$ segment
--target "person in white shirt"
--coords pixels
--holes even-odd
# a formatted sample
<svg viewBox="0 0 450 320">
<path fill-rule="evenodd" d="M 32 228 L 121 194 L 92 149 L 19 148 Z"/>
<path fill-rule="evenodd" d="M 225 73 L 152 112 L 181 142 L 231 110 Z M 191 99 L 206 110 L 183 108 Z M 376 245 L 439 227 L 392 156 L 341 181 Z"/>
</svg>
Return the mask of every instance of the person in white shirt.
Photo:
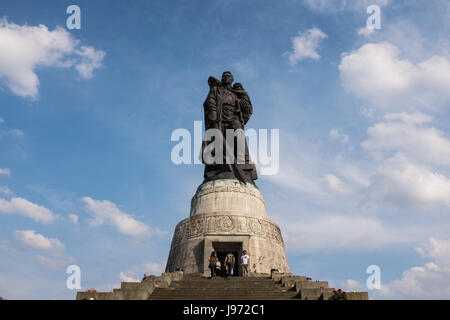
<svg viewBox="0 0 450 320">
<path fill-rule="evenodd" d="M 241 275 L 247 277 L 248 275 L 248 266 L 250 262 L 249 259 L 249 254 L 248 256 L 246 250 L 243 250 L 243 254 L 240 259 L 241 265 Z"/>
</svg>

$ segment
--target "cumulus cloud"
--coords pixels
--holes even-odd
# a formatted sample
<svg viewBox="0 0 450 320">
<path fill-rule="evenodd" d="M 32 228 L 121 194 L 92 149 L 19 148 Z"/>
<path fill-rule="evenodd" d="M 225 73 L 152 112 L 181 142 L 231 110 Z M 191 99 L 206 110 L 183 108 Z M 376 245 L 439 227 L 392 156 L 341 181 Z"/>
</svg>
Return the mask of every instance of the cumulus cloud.
<svg viewBox="0 0 450 320">
<path fill-rule="evenodd" d="M 77 50 L 76 53 L 82 58 L 82 62 L 76 65 L 75 67 L 77 70 L 84 78 L 89 79 L 93 77 L 93 73 L 95 69 L 100 68 L 102 65 L 103 58 L 105 57 L 106 53 L 100 50 L 95 50 L 94 48 L 85 46 L 81 46 L 80 50 Z"/>
<path fill-rule="evenodd" d="M 368 128 L 368 137 L 361 145 L 363 149 L 368 151 L 372 154 L 379 164 L 373 175 L 372 185 L 365 190 L 379 199 L 387 200 L 401 207 L 413 207 L 423 210 L 427 210 L 450 206 L 450 179 L 441 172 L 442 168 L 450 166 L 450 141 L 443 132 L 431 126 L 433 119 L 430 115 L 418 112 L 412 113 L 401 112 L 387 114 L 377 123 Z"/>
<path fill-rule="evenodd" d="M 318 49 L 320 41 L 328 36 L 318 28 L 313 28 L 303 33 L 299 32 L 298 36 L 297 36 L 292 39 L 293 51 L 292 53 L 287 53 L 290 66 L 291 65 L 295 65 L 301 60 L 306 58 L 310 58 L 315 60 L 320 59 L 320 55 L 315 51 Z"/>
<path fill-rule="evenodd" d="M 363 217 L 359 216 L 355 217 L 340 215 L 330 215 L 322 215 L 303 220 L 299 223 L 278 219 L 283 231 L 283 236 L 288 250 L 294 249 L 306 252 L 310 251 L 312 252 L 322 250 L 367 250 L 378 249 L 383 246 L 406 243 L 411 241 L 411 236 L 406 229 L 400 230 L 386 225 L 381 221 L 374 217 Z"/>
<path fill-rule="evenodd" d="M 124 282 L 140 282 L 139 280 L 132 277 L 123 272 L 120 272 L 120 280 Z"/>
<path fill-rule="evenodd" d="M 343 177 L 348 181 L 355 185 L 360 189 L 366 187 L 370 186 L 371 182 L 371 174 L 372 174 L 368 168 L 359 167 L 359 165 L 351 162 L 338 156 L 336 164 L 333 166 L 333 170 L 342 177 Z"/>
<path fill-rule="evenodd" d="M 12 195 L 13 193 L 8 187 L 4 186 L 0 186 L 0 193 L 2 193 L 6 195 Z"/>
<path fill-rule="evenodd" d="M 359 35 L 365 38 L 369 38 L 371 35 L 375 34 L 375 30 L 374 28 L 362 27 L 357 30 L 358 35 Z"/>
<path fill-rule="evenodd" d="M 269 180 L 274 183 L 290 192 L 298 192 L 299 195 L 308 195 L 309 200 L 314 199 L 319 201 L 321 205 L 324 205 L 324 199 L 330 199 L 329 192 L 337 192 L 332 188 L 337 185 L 332 183 L 338 179 L 346 185 L 347 191 L 355 191 L 368 186 L 370 183 L 370 173 L 366 167 L 360 167 L 359 164 L 339 156 L 332 156 L 318 144 L 305 143 L 286 131 L 283 136 L 285 145 L 290 146 L 296 146 L 296 148 L 281 149 L 289 152 L 285 154 L 282 167 L 280 165 L 280 170 L 276 175 L 268 176 Z M 331 174 L 337 178 L 326 176 Z"/>
<path fill-rule="evenodd" d="M 62 270 L 60 269 L 66 267 L 71 263 L 73 263 L 73 258 L 70 257 L 68 258 L 63 257 L 59 256 L 46 257 L 41 255 L 39 255 L 35 257 L 35 261 L 36 261 L 43 266 L 44 266 L 51 269 L 57 269 Z M 61 252 L 55 252 L 57 255 Z"/>
<path fill-rule="evenodd" d="M 148 236 L 150 233 L 150 228 L 143 223 L 138 221 L 128 214 L 123 212 L 112 202 L 105 200 L 95 200 L 89 197 L 85 197 L 81 200 L 86 204 L 86 209 L 93 214 L 93 219 L 88 223 L 92 226 L 98 226 L 106 223 L 116 228 L 119 232 L 128 236 L 140 238 Z"/>
<path fill-rule="evenodd" d="M 391 43 L 383 42 L 366 44 L 355 51 L 343 54 L 339 69 L 343 87 L 356 96 L 370 102 L 375 106 L 384 109 L 413 109 L 418 107 L 427 108 L 432 108 L 450 99 L 450 60 L 443 56 L 435 55 L 424 61 L 416 63 L 401 58 L 399 49 Z"/>
<path fill-rule="evenodd" d="M 351 279 L 349 279 L 345 282 L 344 289 L 345 287 L 344 291 L 362 291 L 366 290 L 366 286 L 361 283 L 358 281 Z"/>
<path fill-rule="evenodd" d="M 347 143 L 349 140 L 349 135 L 342 132 L 341 131 L 340 129 L 332 128 L 329 133 L 329 137 L 334 140 L 338 140 L 342 142 L 343 143 Z"/>
<path fill-rule="evenodd" d="M 323 186 L 329 191 L 333 193 L 343 194 L 350 195 L 348 194 L 352 194 L 356 191 L 353 188 L 346 184 L 339 178 L 336 176 L 332 174 L 326 174 L 322 180 L 322 182 Z"/>
<path fill-rule="evenodd" d="M 77 215 L 73 214 L 69 214 L 69 218 L 72 223 L 77 224 L 78 224 L 79 218 Z"/>
<path fill-rule="evenodd" d="M 29 247 L 36 248 L 56 253 L 60 252 L 65 248 L 61 241 L 56 238 L 47 238 L 41 234 L 37 234 L 34 230 L 19 230 L 14 232 L 14 237 L 18 240 L 23 244 Z"/>
<path fill-rule="evenodd" d="M 165 263 L 158 263 L 152 262 L 148 262 L 143 264 L 144 269 L 151 274 L 159 274 L 165 271 Z"/>
<path fill-rule="evenodd" d="M 356 280 L 350 279 L 346 279 L 348 280 L 330 280 L 329 283 L 331 287 L 337 288 L 341 288 L 343 291 L 348 292 L 360 291 L 361 292 L 368 291 L 366 284 L 367 283 L 362 283 Z M 373 292 L 369 292 L 369 299 L 373 299 Z"/>
<path fill-rule="evenodd" d="M 444 133 L 434 128 L 426 125 L 433 121 L 433 117 L 422 113 L 395 113 L 385 115 L 383 121 L 376 124 L 368 128 L 368 139 L 361 144 L 363 148 L 379 156 L 385 155 L 394 152 L 402 152 L 422 161 L 432 164 L 443 165 L 450 165 L 450 140 L 446 137 Z"/>
<path fill-rule="evenodd" d="M 80 41 L 74 38 L 64 28 L 58 27 L 51 31 L 45 25 L 33 26 L 24 25 L 22 26 L 9 22 L 4 18 L 0 20 L 0 43 L 2 43 L 2 49 L 0 52 L 0 78 L 5 86 L 14 94 L 22 97 L 37 98 L 39 83 L 39 79 L 36 73 L 36 69 L 42 67 L 51 67 L 66 68 L 74 66 L 81 76 L 88 79 L 92 77 L 93 70 L 100 67 L 105 53 L 88 46 L 82 46 L 78 49 Z"/>
<path fill-rule="evenodd" d="M 394 202 L 407 206 L 414 206 L 421 205 L 425 207 L 430 207 L 440 205 L 450 206 L 450 179 L 434 171 L 428 167 L 416 163 L 401 153 L 398 153 L 394 156 L 384 161 L 379 169 L 380 187 L 385 197 Z"/>
<path fill-rule="evenodd" d="M 0 199 L 0 213 L 11 214 L 16 214 L 25 216 L 39 222 L 49 223 L 53 221 L 56 217 L 50 210 L 46 208 L 33 203 L 25 199 L 15 197 L 10 200 Z"/>
<path fill-rule="evenodd" d="M 11 176 L 10 169 L 6 168 L 0 168 L 0 175 L 2 175 Z"/>
<path fill-rule="evenodd" d="M 8 132 L 14 136 L 21 137 L 25 136 L 24 132 L 22 130 L 18 129 L 12 129 Z"/>
<path fill-rule="evenodd" d="M 372 119 L 374 116 L 374 109 L 369 107 L 364 107 L 364 106 L 360 108 L 360 112 L 364 117 L 368 119 Z"/>
<path fill-rule="evenodd" d="M 275 175 L 267 176 L 267 179 L 283 187 L 294 190 L 299 192 L 322 196 L 327 195 L 323 191 L 320 185 L 320 182 L 316 179 L 315 175 L 310 172 L 303 172 L 298 169 L 298 165 L 293 164 L 291 165 L 286 161 L 280 169 L 280 171 Z"/>
<path fill-rule="evenodd" d="M 428 243 L 416 249 L 424 258 L 431 260 L 421 266 L 415 266 L 403 272 L 401 279 L 390 282 L 382 286 L 379 295 L 383 298 L 393 297 L 403 299 L 450 299 L 450 239 L 442 240 L 430 238 Z"/>
<path fill-rule="evenodd" d="M 16 137 L 21 138 L 25 136 L 25 134 L 22 130 L 18 129 L 11 129 L 9 130 L 0 130 L 0 138 L 2 138 L 4 136 Z"/>
</svg>

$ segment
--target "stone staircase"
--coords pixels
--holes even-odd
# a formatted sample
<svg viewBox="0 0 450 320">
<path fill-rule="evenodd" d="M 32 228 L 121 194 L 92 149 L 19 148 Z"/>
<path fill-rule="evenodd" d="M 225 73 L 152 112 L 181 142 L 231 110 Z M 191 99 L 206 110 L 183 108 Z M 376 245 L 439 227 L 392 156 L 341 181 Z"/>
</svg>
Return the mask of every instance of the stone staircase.
<svg viewBox="0 0 450 320">
<path fill-rule="evenodd" d="M 276 300 L 295 299 L 297 295 L 295 291 L 277 284 L 268 277 L 234 277 L 228 280 L 221 277 L 217 277 L 212 279 L 201 277 L 199 274 L 184 275 L 183 280 L 175 282 L 167 288 L 156 288 L 149 299 L 154 300 Z"/>
<path fill-rule="evenodd" d="M 141 282 L 122 282 L 121 287 L 110 292 L 77 292 L 77 300 L 287 300 L 291 299 L 306 300 L 332 300 L 334 295 L 334 288 L 328 288 L 328 281 L 313 281 L 309 278 L 304 276 L 294 276 L 290 274 L 281 274 L 274 271 L 271 276 L 234 277 L 228 280 L 218 277 L 212 279 L 204 277 L 199 274 L 183 274 L 183 272 L 174 272 L 172 273 L 164 273 L 159 277 L 153 277 Z M 368 292 L 346 292 L 346 300 L 368 300 Z"/>
</svg>

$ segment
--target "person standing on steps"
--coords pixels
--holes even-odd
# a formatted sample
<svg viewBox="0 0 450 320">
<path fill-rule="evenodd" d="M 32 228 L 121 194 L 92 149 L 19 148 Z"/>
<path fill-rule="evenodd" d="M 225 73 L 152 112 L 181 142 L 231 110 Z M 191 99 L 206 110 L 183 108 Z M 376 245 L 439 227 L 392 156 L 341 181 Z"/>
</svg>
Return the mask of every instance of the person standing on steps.
<svg viewBox="0 0 450 320">
<path fill-rule="evenodd" d="M 214 251 L 213 251 L 208 259 L 209 263 L 209 267 L 211 270 L 211 279 L 215 277 L 216 276 L 215 272 L 216 268 L 216 264 L 218 260 L 216 256 Z"/>
<path fill-rule="evenodd" d="M 241 274 L 243 277 L 247 277 L 248 275 L 248 266 L 250 262 L 249 261 L 249 257 L 246 250 L 243 250 L 243 253 L 240 259 L 241 267 Z"/>
<path fill-rule="evenodd" d="M 227 278 L 225 279 L 231 279 L 231 278 L 233 274 L 233 270 L 235 263 L 235 258 L 233 254 L 231 253 L 226 254 L 225 263 L 227 271 Z"/>
<path fill-rule="evenodd" d="M 217 261 L 215 267 L 215 274 L 220 276 L 221 274 L 221 263 L 217 257 Z"/>
</svg>

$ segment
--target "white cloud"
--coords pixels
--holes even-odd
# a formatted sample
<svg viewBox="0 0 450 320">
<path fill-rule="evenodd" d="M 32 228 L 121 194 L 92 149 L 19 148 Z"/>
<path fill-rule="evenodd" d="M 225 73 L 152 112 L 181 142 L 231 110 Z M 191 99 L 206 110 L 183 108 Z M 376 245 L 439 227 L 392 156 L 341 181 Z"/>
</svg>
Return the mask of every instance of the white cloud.
<svg viewBox="0 0 450 320">
<path fill-rule="evenodd" d="M 360 112 L 364 117 L 368 119 L 372 119 L 374 116 L 374 109 L 372 108 L 368 108 L 363 106 L 363 107 L 360 108 Z"/>
<path fill-rule="evenodd" d="M 338 140 L 342 142 L 343 143 L 347 143 L 349 140 L 349 135 L 341 132 L 339 129 L 334 128 L 332 129 L 331 129 L 329 133 L 329 137 L 334 140 Z"/>
<path fill-rule="evenodd" d="M 19 129 L 12 129 L 8 131 L 10 132 L 9 133 L 15 136 L 19 137 L 23 137 L 25 135 L 23 131 Z"/>
<path fill-rule="evenodd" d="M 150 274 L 154 274 L 156 275 L 161 273 L 164 272 L 165 268 L 165 263 L 158 263 L 152 262 L 148 262 L 143 264 L 145 271 L 149 272 Z"/>
<path fill-rule="evenodd" d="M 450 179 L 438 171 L 439 166 L 450 166 L 450 141 L 444 133 L 429 125 L 434 120 L 431 116 L 421 113 L 409 113 L 403 112 L 386 114 L 381 121 L 368 128 L 368 139 L 361 144 L 363 148 L 371 153 L 380 164 L 374 173 L 371 186 L 365 190 L 377 199 L 387 200 L 401 207 L 415 208 L 428 211 L 443 207 L 450 207 Z"/>
<path fill-rule="evenodd" d="M 356 280 L 350 279 L 346 279 L 348 280 L 334 280 L 336 281 L 331 280 L 329 281 L 330 287 L 336 288 L 337 289 L 341 289 L 345 292 L 350 292 L 359 291 L 361 292 L 368 291 L 367 287 L 365 283 L 364 284 Z M 373 299 L 373 295 L 372 292 L 369 292 L 369 299 Z"/>
<path fill-rule="evenodd" d="M 64 245 L 56 238 L 47 238 L 41 234 L 37 234 L 34 230 L 19 230 L 14 232 L 14 237 L 18 240 L 23 244 L 27 246 L 44 250 L 56 253 L 60 253 L 64 249 Z"/>
<path fill-rule="evenodd" d="M 323 144 L 319 143 L 313 144 L 299 140 L 298 136 L 293 135 L 289 132 L 284 132 L 284 145 L 288 147 L 280 149 L 287 152 L 283 158 L 284 159 L 277 174 L 266 178 L 290 192 L 296 192 L 300 195 L 308 195 L 308 201 L 314 199 L 324 206 L 324 199 L 331 199 L 328 192 L 332 191 L 332 178 L 325 176 L 330 173 L 346 182 L 348 191 L 367 187 L 370 183 L 370 175 L 367 168 L 360 168 L 359 163 L 343 158 L 343 155 L 333 156 L 326 150 L 323 149 Z"/>
<path fill-rule="evenodd" d="M 120 272 L 120 280 L 124 282 L 140 282 L 139 280 L 127 275 L 124 272 Z"/>
<path fill-rule="evenodd" d="M 36 221 L 40 222 L 49 223 L 53 221 L 57 217 L 50 210 L 46 208 L 33 203 L 25 199 L 21 198 L 12 198 L 10 201 L 0 198 L 0 213 L 11 214 L 17 214 L 25 216 L 31 218 Z"/>
<path fill-rule="evenodd" d="M 425 258 L 432 260 L 423 265 L 413 267 L 403 272 L 401 279 L 393 281 L 382 286 L 379 294 L 381 298 L 393 297 L 397 299 L 450 299 L 450 239 L 445 240 L 441 240 L 430 238 L 428 244 L 418 248 L 419 253 Z"/>
<path fill-rule="evenodd" d="M 357 30 L 358 35 L 359 35 L 365 38 L 369 38 L 371 35 L 375 34 L 375 30 L 374 28 L 362 27 Z"/>
<path fill-rule="evenodd" d="M 10 89 L 13 94 L 23 97 L 36 98 L 38 94 L 39 80 L 35 70 L 39 67 L 52 67 L 67 68 L 74 65 L 82 77 L 91 79 L 93 70 L 101 66 L 101 62 L 105 54 L 103 51 L 84 46 L 77 49 L 80 41 L 72 37 L 70 33 L 63 28 L 58 27 L 51 32 L 45 25 L 33 26 L 24 25 L 22 26 L 8 22 L 5 18 L 0 20 L 0 41 L 2 44 L 2 49 L 0 52 L 0 77 L 5 85 Z"/>
<path fill-rule="evenodd" d="M 411 230 L 393 228 L 385 224 L 377 218 L 370 217 L 335 215 L 327 214 L 329 215 L 322 215 L 307 219 L 302 219 L 300 223 L 296 223 L 292 220 L 288 221 L 278 218 L 288 250 L 294 249 L 305 252 L 312 252 L 322 250 L 372 250 L 391 245 L 405 243 L 411 241 Z"/>
<path fill-rule="evenodd" d="M 380 188 L 386 198 L 400 204 L 407 206 L 414 206 L 421 205 L 425 207 L 440 205 L 450 206 L 450 179 L 440 174 L 425 166 L 418 164 L 407 158 L 404 154 L 398 153 L 394 157 L 390 158 L 383 162 L 379 169 Z"/>
<path fill-rule="evenodd" d="M 356 191 L 348 185 L 344 183 L 341 179 L 336 176 L 332 174 L 326 174 L 322 180 L 322 182 L 323 186 L 329 191 L 333 193 L 345 194 L 347 195 L 352 194 Z"/>
<path fill-rule="evenodd" d="M 358 50 L 343 54 L 339 67 L 342 84 L 345 89 L 362 99 L 367 100 L 377 107 L 384 109 L 397 109 L 434 108 L 450 99 L 450 60 L 443 56 L 436 55 L 418 63 L 414 63 L 406 59 L 401 59 L 398 48 L 387 42 L 373 44 L 373 43 L 363 45 Z"/>
<path fill-rule="evenodd" d="M 142 278 L 145 273 L 149 275 L 158 275 L 162 273 L 165 269 L 165 263 L 150 262 L 146 262 L 132 267 L 123 272 L 120 272 L 120 277 L 121 281 L 130 282 L 139 282 Z M 141 278 L 135 278 L 136 275 L 141 275 Z"/>
<path fill-rule="evenodd" d="M 0 117 L 0 123 L 4 123 L 5 122 L 3 118 Z"/>
<path fill-rule="evenodd" d="M 96 50 L 92 47 L 85 46 L 81 46 L 81 50 L 77 50 L 76 53 L 82 57 L 82 62 L 75 67 L 77 70 L 84 78 L 89 79 L 93 77 L 93 71 L 96 69 L 101 67 L 103 59 L 106 53 L 100 50 Z"/>
<path fill-rule="evenodd" d="M 319 41 L 327 37 L 327 35 L 318 28 L 313 28 L 304 33 L 299 32 L 299 36 L 292 38 L 293 49 L 293 53 L 287 53 L 289 62 L 291 65 L 295 65 L 301 60 L 306 58 L 310 58 L 315 60 L 320 59 L 320 55 L 316 51 L 319 45 Z"/>
<path fill-rule="evenodd" d="M 123 212 L 112 202 L 105 200 L 95 200 L 89 197 L 85 197 L 81 200 L 86 204 L 86 209 L 93 214 L 93 218 L 90 222 L 90 226 L 96 226 L 105 224 L 105 223 L 113 226 L 117 228 L 119 232 L 128 236 L 141 238 L 149 235 L 151 230 L 143 223 L 138 221 L 129 215 Z"/>
<path fill-rule="evenodd" d="M 69 214 L 69 218 L 72 223 L 77 224 L 78 224 L 79 218 L 77 215 L 73 214 Z"/>
<path fill-rule="evenodd" d="M 10 169 L 6 168 L 0 168 L 0 175 L 2 175 L 11 176 Z"/>
<path fill-rule="evenodd" d="M 73 262 L 73 258 L 67 258 L 59 256 L 46 257 L 41 255 L 39 255 L 35 257 L 35 261 L 44 266 L 51 269 L 57 269 L 61 270 L 61 268 L 67 267 L 69 264 Z M 55 252 L 57 255 L 61 252 Z"/>
<path fill-rule="evenodd" d="M 317 180 L 314 175 L 311 175 L 311 172 L 301 172 L 296 165 L 290 165 L 286 160 L 276 175 L 267 176 L 267 179 L 279 185 L 297 191 L 317 195 L 325 195 L 320 185 L 320 181 Z"/>
<path fill-rule="evenodd" d="M 4 136 L 8 136 L 17 137 L 21 138 L 25 136 L 25 134 L 22 130 L 18 129 L 12 129 L 8 130 L 0 130 L 0 138 L 2 138 Z"/>
<path fill-rule="evenodd" d="M 357 281 L 352 279 L 349 279 L 345 282 L 344 291 L 350 292 L 353 291 L 364 291 L 366 288 L 366 286 L 361 283 Z"/>
<path fill-rule="evenodd" d="M 402 122 L 406 124 L 414 125 L 415 124 L 422 124 L 431 122 L 433 119 L 433 117 L 429 115 L 421 113 L 409 113 L 401 112 L 403 113 L 399 113 L 385 114 L 384 118 L 389 121 L 397 121 L 395 120 Z"/>
<path fill-rule="evenodd" d="M 433 120 L 432 116 L 420 113 L 397 113 L 393 114 L 388 114 L 384 116 L 384 121 L 375 124 L 368 129 L 368 139 L 362 143 L 362 147 L 378 156 L 380 156 L 394 152 L 401 152 L 409 155 L 421 160 L 432 164 L 445 165 L 450 165 L 450 140 L 445 137 L 444 133 L 432 127 L 428 127 L 424 126 Z"/>
<path fill-rule="evenodd" d="M 0 193 L 2 193 L 6 195 L 12 195 L 13 193 L 8 187 L 4 186 L 0 186 Z"/>
<path fill-rule="evenodd" d="M 359 187 L 368 187 L 371 183 L 371 174 L 370 169 L 366 168 L 360 168 L 358 164 L 350 162 L 350 161 L 340 157 L 338 157 L 336 163 L 333 167 L 335 172 L 337 172 L 340 176 L 345 178 L 346 180 L 355 184 Z"/>
</svg>

